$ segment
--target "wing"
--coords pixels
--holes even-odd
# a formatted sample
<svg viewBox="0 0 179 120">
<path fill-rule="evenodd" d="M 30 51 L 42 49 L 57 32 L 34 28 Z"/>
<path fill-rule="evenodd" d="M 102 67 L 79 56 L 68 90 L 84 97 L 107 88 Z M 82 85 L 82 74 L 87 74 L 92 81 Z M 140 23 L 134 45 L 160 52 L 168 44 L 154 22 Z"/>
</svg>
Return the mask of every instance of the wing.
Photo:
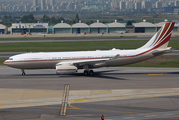
<svg viewBox="0 0 179 120">
<path fill-rule="evenodd" d="M 101 63 L 109 60 L 116 59 L 119 57 L 119 54 L 118 54 L 112 58 L 101 59 L 97 59 L 83 60 L 76 61 L 66 62 L 61 62 L 57 64 L 56 65 L 56 66 L 63 65 L 71 65 L 78 66 L 89 65 L 93 65 L 97 63 Z"/>
<path fill-rule="evenodd" d="M 117 59 L 119 56 L 119 54 L 118 54 L 112 58 L 101 59 L 97 59 L 83 60 L 76 61 L 66 62 L 61 62 L 57 64 L 56 65 L 56 70 L 57 74 L 64 74 L 73 73 L 77 72 L 78 68 L 82 68 L 87 65 L 87 66 L 91 66 L 93 67 L 96 63 L 100 63 L 110 60 Z"/>
</svg>

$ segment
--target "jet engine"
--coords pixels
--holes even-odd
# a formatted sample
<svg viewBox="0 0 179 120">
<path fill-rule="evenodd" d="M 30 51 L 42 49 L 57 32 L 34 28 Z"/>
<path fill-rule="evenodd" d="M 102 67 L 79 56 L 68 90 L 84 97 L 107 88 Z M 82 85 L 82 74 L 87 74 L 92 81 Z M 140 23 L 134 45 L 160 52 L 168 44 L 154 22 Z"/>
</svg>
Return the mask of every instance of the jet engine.
<svg viewBox="0 0 179 120">
<path fill-rule="evenodd" d="M 77 67 L 70 65 L 57 65 L 56 68 L 56 73 L 59 74 L 67 74 L 76 73 L 77 71 Z"/>
</svg>

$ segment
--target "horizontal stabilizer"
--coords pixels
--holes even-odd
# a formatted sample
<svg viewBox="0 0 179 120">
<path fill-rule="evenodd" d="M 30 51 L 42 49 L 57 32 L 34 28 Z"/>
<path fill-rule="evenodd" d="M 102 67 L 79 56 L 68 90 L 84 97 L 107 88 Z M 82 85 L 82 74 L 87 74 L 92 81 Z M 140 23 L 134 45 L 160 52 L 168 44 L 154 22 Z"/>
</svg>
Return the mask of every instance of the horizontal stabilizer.
<svg viewBox="0 0 179 120">
<path fill-rule="evenodd" d="M 172 52 L 172 50 L 170 49 L 161 51 L 157 50 L 155 50 L 151 53 L 155 56 L 161 55 L 167 53 Z"/>
</svg>

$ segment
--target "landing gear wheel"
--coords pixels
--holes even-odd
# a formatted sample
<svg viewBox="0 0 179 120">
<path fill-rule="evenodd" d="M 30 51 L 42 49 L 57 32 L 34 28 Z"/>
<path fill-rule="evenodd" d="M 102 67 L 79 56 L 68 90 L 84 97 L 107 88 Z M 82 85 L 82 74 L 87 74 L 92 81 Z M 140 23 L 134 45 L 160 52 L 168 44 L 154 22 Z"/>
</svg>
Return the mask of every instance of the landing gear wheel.
<svg viewBox="0 0 179 120">
<path fill-rule="evenodd" d="M 22 72 L 22 75 L 25 76 L 26 75 L 25 72 Z"/>
<path fill-rule="evenodd" d="M 93 76 L 94 75 L 94 71 L 92 70 L 90 70 L 89 73 L 90 76 Z"/>
<path fill-rule="evenodd" d="M 88 71 L 86 70 L 84 70 L 84 75 L 87 76 L 88 75 Z"/>
</svg>

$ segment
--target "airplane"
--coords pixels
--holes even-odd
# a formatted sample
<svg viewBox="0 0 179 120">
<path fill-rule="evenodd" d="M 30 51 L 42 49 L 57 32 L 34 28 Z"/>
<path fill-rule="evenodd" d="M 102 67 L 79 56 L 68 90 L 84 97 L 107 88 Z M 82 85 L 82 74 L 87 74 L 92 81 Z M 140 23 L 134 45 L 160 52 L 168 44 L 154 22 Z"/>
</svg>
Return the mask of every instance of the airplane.
<svg viewBox="0 0 179 120">
<path fill-rule="evenodd" d="M 10 67 L 17 68 L 22 70 L 22 75 L 25 75 L 25 70 L 32 69 L 56 69 L 56 73 L 59 74 L 70 74 L 75 73 L 80 69 L 84 69 L 84 75 L 92 75 L 95 73 L 92 69 L 96 68 L 105 67 L 119 66 L 131 64 L 146 60 L 172 51 L 171 47 L 167 47 L 172 33 L 175 22 L 166 22 L 160 30 L 143 46 L 139 48 L 130 50 L 123 50 L 112 48 L 114 49 L 108 50 L 84 51 L 70 52 L 48 52 L 30 53 L 26 53 L 15 55 L 9 58 L 8 60 L 4 61 L 4 64 Z"/>
</svg>

